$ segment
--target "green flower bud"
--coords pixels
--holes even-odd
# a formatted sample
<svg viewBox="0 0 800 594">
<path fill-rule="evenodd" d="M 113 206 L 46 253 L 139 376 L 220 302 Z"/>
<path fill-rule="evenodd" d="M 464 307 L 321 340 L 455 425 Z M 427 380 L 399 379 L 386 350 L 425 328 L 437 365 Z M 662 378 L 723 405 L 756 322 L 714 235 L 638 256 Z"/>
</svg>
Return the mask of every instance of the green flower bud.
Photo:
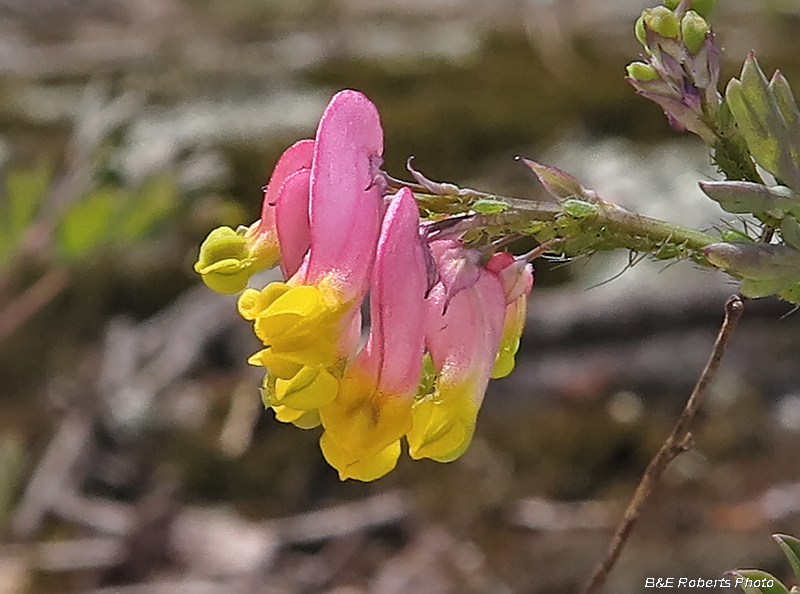
<svg viewBox="0 0 800 594">
<path fill-rule="evenodd" d="M 678 38 L 680 34 L 680 23 L 676 14 L 663 5 L 646 10 L 642 13 L 646 27 L 652 30 L 663 37 L 668 38 Z"/>
<path fill-rule="evenodd" d="M 635 24 L 635 35 L 637 39 L 643 46 L 647 47 L 646 30 L 645 28 L 644 15 L 641 15 L 637 20 Z"/>
<path fill-rule="evenodd" d="M 702 17 L 708 17 L 713 10 L 715 5 L 716 0 L 693 0 L 691 8 L 695 11 Z"/>
<path fill-rule="evenodd" d="M 651 65 L 641 62 L 634 62 L 626 66 L 626 68 L 628 75 L 635 80 L 645 82 L 655 80 L 659 78 L 657 71 Z"/>
<path fill-rule="evenodd" d="M 256 271 L 255 267 L 256 261 L 252 252 L 252 240 L 246 236 L 247 228 L 241 228 L 238 232 L 228 227 L 220 227 L 212 231 L 200 246 L 200 253 L 194 268 L 208 287 L 215 291 L 226 294 L 237 293 L 245 288 L 250 277 Z"/>
<path fill-rule="evenodd" d="M 689 10 L 681 21 L 681 33 L 685 45 L 692 55 L 697 54 L 704 44 L 706 37 L 710 31 L 710 27 L 706 20 L 693 10 Z"/>
</svg>

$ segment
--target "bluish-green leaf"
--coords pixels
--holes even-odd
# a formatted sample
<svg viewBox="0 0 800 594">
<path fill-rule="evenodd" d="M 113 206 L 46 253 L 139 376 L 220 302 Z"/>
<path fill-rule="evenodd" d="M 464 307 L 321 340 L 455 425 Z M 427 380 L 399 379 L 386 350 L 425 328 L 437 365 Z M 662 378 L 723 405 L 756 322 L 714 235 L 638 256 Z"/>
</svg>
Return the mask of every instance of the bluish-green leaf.
<svg viewBox="0 0 800 594">
<path fill-rule="evenodd" d="M 779 544 L 791 566 L 796 577 L 800 580 L 800 540 L 792 536 L 781 534 L 775 534 L 771 537 Z"/>
<path fill-rule="evenodd" d="M 781 222 L 780 229 L 781 237 L 784 243 L 797 250 L 800 250 L 800 224 L 794 216 L 786 216 Z"/>
<path fill-rule="evenodd" d="M 729 573 L 734 582 L 734 587 L 739 587 L 748 594 L 789 594 L 787 588 L 776 578 L 770 574 L 764 571 L 755 569 L 737 569 Z M 764 585 L 765 583 L 770 585 Z"/>
<path fill-rule="evenodd" d="M 796 191 L 800 192 L 800 147 L 793 138 L 786 120 L 770 85 L 751 51 L 745 61 L 741 75 L 741 80 L 732 79 L 726 89 L 726 101 L 736 121 L 738 129 L 744 138 L 751 153 L 760 165 Z M 782 102 L 787 99 L 782 94 Z M 779 89 L 779 94 L 786 91 Z"/>
<path fill-rule="evenodd" d="M 717 202 L 728 212 L 736 214 L 766 214 L 780 220 L 788 213 L 800 218 L 800 196 L 784 185 L 771 187 L 756 183 L 743 181 L 711 181 L 698 183 L 704 193 Z"/>
<path fill-rule="evenodd" d="M 742 279 L 742 293 L 748 297 L 762 297 L 778 293 L 800 282 L 800 251 L 782 245 L 746 242 L 711 243 L 702 250 L 704 254 L 712 264 Z"/>
</svg>

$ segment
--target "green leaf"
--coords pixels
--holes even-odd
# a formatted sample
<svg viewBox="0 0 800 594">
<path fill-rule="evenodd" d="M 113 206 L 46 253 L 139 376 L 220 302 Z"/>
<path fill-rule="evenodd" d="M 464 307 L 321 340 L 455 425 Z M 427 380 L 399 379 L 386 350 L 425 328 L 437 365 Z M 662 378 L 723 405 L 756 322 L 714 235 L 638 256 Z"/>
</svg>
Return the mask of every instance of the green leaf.
<svg viewBox="0 0 800 594">
<path fill-rule="evenodd" d="M 122 190 L 108 187 L 104 187 L 96 190 L 71 206 L 64 215 L 57 229 L 58 245 L 60 253 L 66 260 L 71 261 L 88 255 L 92 251 L 102 245 L 109 243 L 110 238 L 114 232 L 113 224 L 117 210 L 125 197 Z"/>
<path fill-rule="evenodd" d="M 800 282 L 800 251 L 782 245 L 746 242 L 713 243 L 705 247 L 702 252 L 712 264 L 742 279 L 742 293 L 748 297 L 762 297 L 778 293 Z"/>
<path fill-rule="evenodd" d="M 779 82 L 771 88 L 752 51 L 745 61 L 741 75 L 741 80 L 731 79 L 726 90 L 726 101 L 736 121 L 739 130 L 746 142 L 750 152 L 761 166 L 800 193 L 800 143 L 800 138 L 793 139 L 779 103 L 773 93 L 776 88 L 781 97 L 781 101 L 786 101 L 785 91 Z"/>
<path fill-rule="evenodd" d="M 781 239 L 782 237 L 784 243 L 795 249 L 800 250 L 800 224 L 794 216 L 787 216 L 782 219 L 780 227 Z"/>
<path fill-rule="evenodd" d="M 781 220 L 787 213 L 800 217 L 800 195 L 796 194 L 789 188 L 785 186 L 778 186 L 770 187 L 757 183 L 742 181 L 713 181 L 709 182 L 701 181 L 699 185 L 702 191 L 708 196 L 717 202 L 728 212 L 736 214 L 765 214 Z"/>
<path fill-rule="evenodd" d="M 739 587 L 748 594 L 789 594 L 787 588 L 776 578 L 770 574 L 761 570 L 751 569 L 739 569 L 729 572 L 734 579 L 734 587 Z M 770 585 L 763 585 L 766 583 Z"/>
<path fill-rule="evenodd" d="M 798 305 L 800 305 L 800 283 L 796 283 L 788 288 L 781 291 L 778 294 L 780 298 L 788 302 Z"/>
<path fill-rule="evenodd" d="M 694 0 L 691 4 L 691 8 L 706 19 L 713 10 L 715 6 L 716 0 Z"/>
<path fill-rule="evenodd" d="M 800 540 L 791 536 L 783 534 L 775 534 L 771 536 L 780 546 L 789 562 L 796 576 L 800 581 Z"/>
<path fill-rule="evenodd" d="M 780 71 L 776 71 L 768 85 L 779 110 L 785 121 L 796 149 L 800 144 L 800 112 L 788 82 Z M 798 162 L 798 156 L 794 155 L 795 162 Z"/>
</svg>

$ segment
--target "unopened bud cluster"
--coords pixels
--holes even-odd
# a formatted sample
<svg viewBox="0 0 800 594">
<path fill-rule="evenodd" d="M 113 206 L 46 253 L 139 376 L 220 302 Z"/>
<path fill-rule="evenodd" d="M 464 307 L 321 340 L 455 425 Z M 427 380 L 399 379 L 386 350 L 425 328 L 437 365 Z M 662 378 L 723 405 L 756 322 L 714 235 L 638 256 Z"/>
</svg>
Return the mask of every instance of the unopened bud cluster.
<svg viewBox="0 0 800 594">
<path fill-rule="evenodd" d="M 646 60 L 635 62 L 627 66 L 628 80 L 640 94 L 661 106 L 673 127 L 680 130 L 688 130 L 698 135 L 711 145 L 716 139 L 715 124 L 721 99 L 717 89 L 720 66 L 719 54 L 714 42 L 714 35 L 705 17 L 713 7 L 713 0 L 667 1 L 662 5 L 644 11 L 636 24 L 635 32 L 646 53 Z"/>
</svg>

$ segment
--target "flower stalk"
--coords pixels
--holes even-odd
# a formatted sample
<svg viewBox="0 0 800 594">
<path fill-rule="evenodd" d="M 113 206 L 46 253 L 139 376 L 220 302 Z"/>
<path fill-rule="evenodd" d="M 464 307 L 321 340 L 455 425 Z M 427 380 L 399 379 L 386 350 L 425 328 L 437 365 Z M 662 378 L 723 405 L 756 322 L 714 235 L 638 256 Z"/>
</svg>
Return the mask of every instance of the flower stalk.
<svg viewBox="0 0 800 594">
<path fill-rule="evenodd" d="M 716 237 L 704 232 L 626 210 L 618 205 L 596 198 L 592 200 L 572 198 L 555 201 L 538 201 L 501 196 L 468 189 L 455 189 L 446 194 L 434 194 L 417 188 L 415 195 L 421 208 L 429 213 L 431 218 L 469 214 L 471 225 L 477 228 L 491 240 L 512 235 L 533 237 L 540 242 L 559 239 L 551 248 L 551 253 L 567 256 L 574 256 L 600 251 L 626 249 L 639 253 L 647 253 L 658 259 L 687 258 L 703 266 L 712 266 L 702 251 L 707 246 L 720 240 Z M 496 204 L 501 212 L 494 214 L 479 214 L 474 207 L 482 202 Z"/>
</svg>

